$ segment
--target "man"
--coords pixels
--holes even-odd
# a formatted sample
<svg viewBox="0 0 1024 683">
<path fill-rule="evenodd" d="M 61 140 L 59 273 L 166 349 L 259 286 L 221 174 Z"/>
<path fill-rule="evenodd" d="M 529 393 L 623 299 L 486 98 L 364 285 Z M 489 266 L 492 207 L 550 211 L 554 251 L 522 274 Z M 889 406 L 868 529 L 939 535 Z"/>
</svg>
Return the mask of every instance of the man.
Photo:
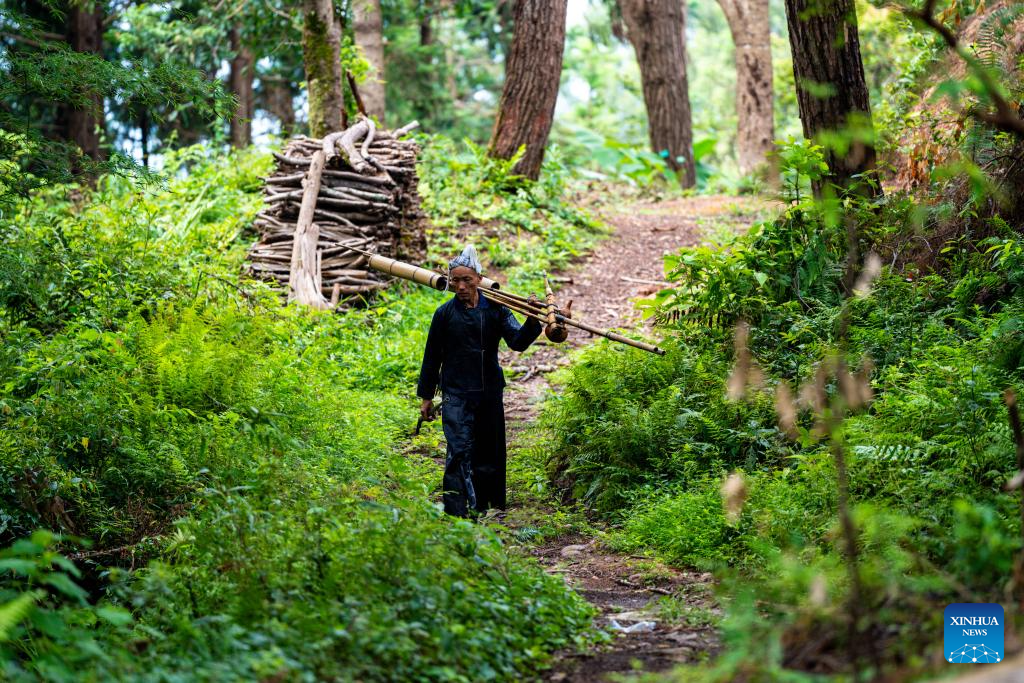
<svg viewBox="0 0 1024 683">
<path fill-rule="evenodd" d="M 531 317 L 521 326 L 509 309 L 485 298 L 479 291 L 482 270 L 473 246 L 467 246 L 462 254 L 449 262 L 449 285 L 456 295 L 435 311 L 426 343 L 417 391 L 421 400 L 421 415 L 426 420 L 432 419 L 432 400 L 439 384 L 442 392 L 442 424 L 447 444 L 446 464 L 443 479 L 444 509 L 449 514 L 464 517 L 472 510 L 483 512 L 490 508 L 505 508 L 506 441 L 502 396 L 505 380 L 496 355 L 502 338 L 511 349 L 522 352 L 537 338 L 542 329 L 540 323 Z"/>
</svg>

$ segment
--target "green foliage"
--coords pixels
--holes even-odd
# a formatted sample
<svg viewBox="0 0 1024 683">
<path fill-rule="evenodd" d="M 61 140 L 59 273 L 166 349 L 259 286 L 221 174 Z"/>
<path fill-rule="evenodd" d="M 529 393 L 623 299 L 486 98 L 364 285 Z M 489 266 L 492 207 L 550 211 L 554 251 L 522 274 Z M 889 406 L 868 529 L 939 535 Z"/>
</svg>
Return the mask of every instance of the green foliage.
<svg viewBox="0 0 1024 683">
<path fill-rule="evenodd" d="M 21 539 L 0 552 L 0 670 L 5 680 L 16 681 L 45 679 L 51 681 L 73 681 L 95 679 L 83 677 L 82 665 L 112 676 L 128 659 L 128 652 L 104 649 L 97 632 L 110 639 L 128 638 L 133 618 L 127 609 L 112 605 L 92 606 L 86 601 L 87 591 L 78 584 L 82 574 L 73 562 L 52 548 L 59 539 L 47 532 L 37 531 L 28 538 Z M 31 674 L 18 663 L 31 660 Z"/>
<path fill-rule="evenodd" d="M 744 234 L 725 233 L 715 242 L 665 256 L 665 273 L 677 285 L 672 289 L 661 290 L 655 299 L 641 302 L 649 313 L 715 326 L 728 326 L 740 319 L 759 322 L 767 316 L 789 316 L 803 309 L 835 304 L 839 298 L 838 277 L 844 252 L 845 235 L 804 201 L 790 207 L 777 219 L 757 224 Z M 808 158 L 802 155 L 789 158 L 784 150 L 785 168 L 792 162 L 798 169 Z"/>
<path fill-rule="evenodd" d="M 388 46 L 385 79 L 389 122 L 398 126 L 413 120 L 421 121 L 424 130 L 454 139 L 468 138 L 478 144 L 486 144 L 492 130 L 495 109 L 500 95 L 504 73 L 502 57 L 511 38 L 511 7 L 495 0 L 461 0 L 447 5 L 402 1 L 382 2 L 385 40 Z"/>
<path fill-rule="evenodd" d="M 773 409 L 767 400 L 738 406 L 725 400 L 724 378 L 728 360 L 712 352 L 700 353 L 697 338 L 678 343 L 668 341 L 665 357 L 599 344 L 581 354 L 560 391 L 547 402 L 542 420 L 553 430 L 555 440 L 550 448 L 550 466 L 552 473 L 569 481 L 575 494 L 605 513 L 622 507 L 631 496 L 630 491 L 638 485 L 701 480 L 709 474 L 737 467 L 755 468 L 778 457 L 780 444 L 777 430 L 770 423 Z"/>
<path fill-rule="evenodd" d="M 697 680 L 807 680 L 789 670 L 799 644 L 826 633 L 836 649 L 845 649 L 850 585 L 836 514 L 836 474 L 832 456 L 812 434 L 813 425 L 802 405 L 792 442 L 780 435 L 773 403 L 774 380 L 739 403 L 726 400 L 726 384 L 735 353 L 727 328 L 738 319 L 749 321 L 751 361 L 792 385 L 811 381 L 820 362 L 837 347 L 837 331 L 843 329 L 843 357 L 850 368 L 868 367 L 875 398 L 870 411 L 847 418 L 835 436 L 848 454 L 850 491 L 859 538 L 862 613 L 871 615 L 857 630 L 878 642 L 883 654 L 924 672 L 928 662 L 918 655 L 935 637 L 937 607 L 970 595 L 973 601 L 999 600 L 1021 547 L 1017 500 L 1001 488 L 1015 471 L 1014 447 L 1002 399 L 1005 388 L 1022 389 L 1021 352 L 1020 239 L 991 218 L 982 239 L 951 239 L 943 253 L 943 270 L 922 275 L 912 266 L 903 271 L 885 269 L 871 291 L 843 304 L 844 228 L 854 221 L 859 229 L 861 253 L 885 249 L 919 230 L 918 211 L 898 194 L 878 205 L 855 199 L 817 203 L 794 191 L 782 215 L 720 245 L 689 247 L 668 258 L 666 272 L 676 285 L 646 303 L 649 312 L 673 334 L 665 358 L 633 356 L 609 345 L 595 345 L 562 375 L 562 386 L 546 408 L 545 423 L 555 436 L 549 456 L 551 480 L 620 524 L 609 541 L 622 551 L 649 553 L 678 565 L 715 569 L 724 580 L 726 655 L 695 673 Z M 745 500 L 740 518 L 731 525 L 723 513 L 721 483 L 732 469 L 744 472 Z M 782 153 L 793 173 L 808 176 L 821 166 L 815 149 L 796 145 Z M 822 663 L 804 660 L 798 666 L 812 668 Z M 842 390 L 829 383 L 827 394 Z"/>
<path fill-rule="evenodd" d="M 26 160 L 31 157 L 35 146 L 26 136 L 10 132 L 0 128 L 0 215 L 4 214 L 16 204 L 18 198 L 26 196 L 30 190 L 38 187 L 41 181 L 30 173 L 24 171 L 22 167 Z"/>
<path fill-rule="evenodd" d="M 569 174 L 557 149 L 548 149 L 541 179 L 535 183 L 512 173 L 519 154 L 508 160 L 490 159 L 484 149 L 467 140 L 462 151 L 452 141 L 434 136 L 424 147 L 421 169 L 420 192 L 425 210 L 439 229 L 430 234 L 430 257 L 445 265 L 454 253 L 458 254 L 472 227 L 472 240 L 486 251 L 488 267 L 501 271 L 513 291 L 542 291 L 543 274 L 564 268 L 594 243 L 601 232 L 599 224 L 585 212 L 569 203 Z"/>
<path fill-rule="evenodd" d="M 644 189 L 677 191 L 679 183 L 677 175 L 670 167 L 666 158 L 667 152 L 660 154 L 649 151 L 645 148 L 608 136 L 604 136 L 582 126 L 563 124 L 571 133 L 568 154 L 575 160 L 576 172 L 585 178 L 598 179 L 611 179 Z M 693 149 L 697 172 L 697 187 L 704 190 L 717 171 L 707 163 L 715 148 L 716 140 L 708 137 L 694 142 Z"/>
<path fill-rule="evenodd" d="M 731 536 L 724 517 L 721 498 L 714 485 L 695 481 L 689 489 L 677 492 L 642 488 L 635 491 L 630 514 L 612 544 L 614 548 L 633 553 L 655 547 L 660 556 L 677 566 L 694 566 L 704 568 L 713 568 L 724 559 L 723 553 L 728 551 Z"/>
<path fill-rule="evenodd" d="M 209 491 L 217 502 L 201 518 L 179 525 L 168 554 L 172 564 L 150 566 L 133 601 L 144 601 L 151 628 L 181 635 L 174 643 L 153 643 L 165 651 L 164 666 L 178 668 L 169 657 L 181 649 L 191 653 L 204 679 L 226 668 L 245 678 L 270 665 L 245 645 L 253 636 L 265 640 L 264 652 L 274 652 L 275 667 L 319 680 L 350 677 L 365 680 L 463 680 L 508 679 L 529 669 L 542 650 L 573 644 L 574 634 L 587 626 L 591 612 L 579 598 L 567 599 L 561 583 L 508 554 L 490 530 L 469 522 L 453 522 L 425 502 L 402 501 L 368 491 L 355 497 L 344 489 L 311 491 L 305 481 L 284 475 L 286 490 L 255 495 L 251 492 Z M 208 635 L 206 647 L 190 646 L 192 628 Z M 183 600 L 193 606 L 183 614 L 179 611 Z M 235 625 L 244 627 L 246 635 L 239 640 Z"/>
<path fill-rule="evenodd" d="M 143 62 L 128 54 L 117 60 L 109 60 L 99 53 L 75 51 L 65 40 L 55 40 L 50 27 L 64 27 L 66 10 L 60 5 L 48 2 L 24 9 L 5 2 L 0 18 L 5 34 L 15 37 L 9 43 L 5 37 L 4 58 L 0 64 L 0 128 L 25 137 L 31 144 L 18 165 L 21 172 L 29 169 L 40 180 L 66 182 L 83 175 L 93 178 L 103 172 L 117 172 L 131 175 L 146 174 L 131 158 L 113 150 L 106 160 L 85 158 L 74 144 L 51 134 L 43 135 L 43 124 L 52 125 L 61 118 L 57 108 L 63 107 L 90 112 L 93 116 L 102 117 L 104 99 L 130 104 L 131 113 L 142 110 L 155 121 L 162 120 L 182 108 L 189 108 L 200 122 L 230 117 L 232 102 L 219 79 L 209 79 L 198 69 L 182 60 L 158 60 Z M 26 14 L 30 9 L 40 13 L 35 17 Z"/>
<path fill-rule="evenodd" d="M 591 608 L 533 563 L 510 554 L 490 528 L 445 517 L 431 501 L 440 475 L 432 461 L 400 455 L 415 414 L 410 400 L 428 317 L 444 296 L 422 288 L 394 287 L 368 306 L 338 315 L 288 307 L 262 284 L 239 277 L 268 158 L 249 152 L 219 156 L 200 146 L 168 155 L 166 184 L 140 191 L 122 178 L 106 177 L 84 199 L 50 189 L 2 216 L 0 314 L 0 535 L 21 563 L 30 530 L 44 526 L 94 540 L 83 579 L 94 605 L 47 598 L 44 582 L 0 580 L 0 625 L 9 638 L 0 653 L 1 669 L 9 680 L 326 680 L 514 680 L 531 673 L 556 649 L 578 645 L 590 629 Z M 495 216 L 514 216 L 553 262 L 580 237 L 592 240 L 591 222 L 559 199 L 563 175 L 551 173 L 549 184 L 523 184 L 502 167 L 476 185 L 445 189 L 454 208 L 470 193 L 484 206 L 505 205 Z M 68 631 L 30 632 L 32 616 L 48 609 Z M 129 552 L 135 572 L 107 571 L 101 563 L 114 561 Z M 510 272 L 532 274 L 539 260 L 521 264 L 515 251 L 507 256 Z M 46 562 L 76 569 L 37 538 Z"/>
</svg>

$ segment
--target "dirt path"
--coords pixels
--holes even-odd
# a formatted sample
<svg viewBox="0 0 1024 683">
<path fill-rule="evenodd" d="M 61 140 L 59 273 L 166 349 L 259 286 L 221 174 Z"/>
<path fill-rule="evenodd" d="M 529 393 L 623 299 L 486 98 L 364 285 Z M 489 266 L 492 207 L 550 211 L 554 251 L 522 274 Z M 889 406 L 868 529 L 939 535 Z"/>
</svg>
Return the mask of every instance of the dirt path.
<svg viewBox="0 0 1024 683">
<path fill-rule="evenodd" d="M 662 671 L 682 663 L 713 657 L 719 646 L 715 624 L 719 612 L 711 593 L 711 575 L 679 571 L 646 558 L 620 555 L 602 546 L 596 537 L 570 535 L 548 540 L 529 550 L 549 571 L 563 576 L 568 584 L 600 610 L 599 623 L 616 635 L 609 643 L 583 655 L 567 653 L 544 678 L 549 681 L 580 683 L 606 680 L 606 675 Z M 559 301 L 574 300 L 573 314 L 602 327 L 632 325 L 639 318 L 631 300 L 657 292 L 663 279 L 662 254 L 697 243 L 708 222 L 745 229 L 763 204 L 731 197 L 701 197 L 648 204 L 634 204 L 621 211 L 600 211 L 602 218 L 615 228 L 614 234 L 577 268 L 563 275 L 571 278 L 559 291 Z M 548 384 L 545 374 L 568 362 L 570 349 L 593 342 L 593 337 L 573 329 L 568 344 L 542 346 L 524 358 L 506 351 L 501 364 L 519 373 L 506 390 L 506 412 L 514 459 L 517 435 L 535 416 Z M 545 510 L 530 510 L 539 503 L 510 489 L 510 512 L 498 518 L 514 530 L 521 520 L 545 514 Z"/>
</svg>

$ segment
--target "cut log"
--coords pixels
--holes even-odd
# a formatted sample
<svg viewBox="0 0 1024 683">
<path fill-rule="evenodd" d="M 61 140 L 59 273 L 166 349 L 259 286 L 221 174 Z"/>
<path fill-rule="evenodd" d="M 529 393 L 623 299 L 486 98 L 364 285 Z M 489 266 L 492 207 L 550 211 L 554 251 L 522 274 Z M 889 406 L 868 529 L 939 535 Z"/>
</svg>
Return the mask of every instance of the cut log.
<svg viewBox="0 0 1024 683">
<path fill-rule="evenodd" d="M 319 192 L 322 173 L 326 159 L 322 150 L 318 150 L 311 158 L 310 168 L 304 183 L 304 192 L 294 237 L 289 282 L 289 299 L 319 309 L 326 309 L 330 303 L 322 296 L 319 278 L 318 258 L 316 248 L 319 237 L 319 228 L 313 220 Z"/>
</svg>

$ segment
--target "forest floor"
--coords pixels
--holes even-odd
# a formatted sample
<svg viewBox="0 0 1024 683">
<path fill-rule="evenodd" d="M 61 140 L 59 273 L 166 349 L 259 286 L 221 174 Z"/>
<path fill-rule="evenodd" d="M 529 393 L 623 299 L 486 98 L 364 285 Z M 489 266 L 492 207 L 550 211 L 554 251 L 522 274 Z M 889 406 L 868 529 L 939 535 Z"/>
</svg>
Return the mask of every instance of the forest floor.
<svg viewBox="0 0 1024 683">
<path fill-rule="evenodd" d="M 584 653 L 565 652 L 544 676 L 544 680 L 577 683 L 606 680 L 607 675 L 663 671 L 683 663 L 699 661 L 714 656 L 719 648 L 717 628 L 720 612 L 713 595 L 712 575 L 697 571 L 682 571 L 648 558 L 618 554 L 601 543 L 601 528 L 586 522 L 532 544 L 525 540 L 524 550 L 536 557 L 549 572 L 561 575 L 571 587 L 599 609 L 598 623 L 615 635 L 610 641 Z M 767 206 L 764 201 L 712 196 L 633 204 L 621 208 L 597 210 L 599 217 L 613 229 L 611 236 L 569 272 L 560 274 L 564 281 L 558 296 L 560 303 L 573 299 L 573 314 L 601 327 L 633 327 L 640 317 L 632 300 L 649 296 L 663 287 L 663 254 L 697 243 L 709 228 L 746 230 Z M 533 421 L 550 386 L 546 374 L 571 362 L 572 351 L 595 340 L 583 331 L 571 329 L 568 343 L 557 345 L 543 343 L 525 356 L 503 351 L 502 365 L 516 373 L 505 393 L 506 416 L 511 444 L 510 468 L 515 468 L 516 451 L 530 447 L 531 436 L 526 427 Z M 509 492 L 509 510 L 494 517 L 520 538 L 530 538 L 523 532 L 552 514 L 551 501 L 511 486 Z"/>
</svg>

